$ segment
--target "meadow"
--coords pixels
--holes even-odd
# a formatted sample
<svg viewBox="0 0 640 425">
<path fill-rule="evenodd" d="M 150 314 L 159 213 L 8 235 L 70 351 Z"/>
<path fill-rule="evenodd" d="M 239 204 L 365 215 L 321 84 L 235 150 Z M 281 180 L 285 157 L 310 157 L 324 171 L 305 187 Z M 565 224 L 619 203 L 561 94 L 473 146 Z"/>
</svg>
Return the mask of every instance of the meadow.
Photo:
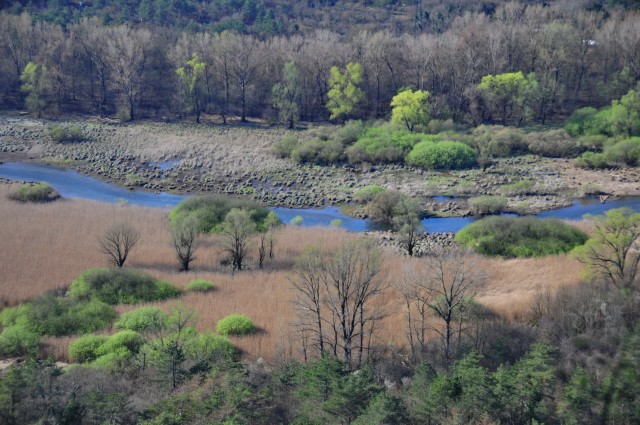
<svg viewBox="0 0 640 425">
<path fill-rule="evenodd" d="M 221 263 L 226 256 L 215 236 L 205 238 L 190 272 L 178 272 L 178 265 L 173 248 L 169 245 L 168 210 L 74 200 L 66 200 L 45 204 L 23 204 L 8 200 L 6 195 L 18 185 L 5 184 L 0 187 L 0 306 L 14 306 L 44 292 L 67 287 L 81 272 L 89 268 L 107 266 L 107 258 L 99 252 L 97 240 L 110 225 L 116 222 L 125 222 L 139 230 L 141 237 L 125 267 L 140 268 L 161 279 L 167 280 L 182 289 L 193 279 L 201 278 L 213 281 L 217 288 L 209 293 L 186 292 L 178 299 L 156 304 L 167 309 L 176 302 L 182 302 L 199 313 L 199 330 L 215 330 L 216 321 L 229 314 L 242 313 L 250 317 L 259 329 L 254 335 L 232 338 L 233 343 L 241 349 L 245 360 L 263 359 L 274 363 L 300 357 L 300 346 L 292 326 L 295 315 L 290 301 L 293 296 L 288 279 L 291 268 L 306 246 L 318 244 L 330 249 L 358 235 L 335 229 L 286 227 L 277 234 L 275 259 L 260 271 L 252 260 L 249 270 L 235 273 Z M 581 264 L 569 256 L 563 255 L 532 259 L 515 259 L 507 260 L 480 258 L 478 262 L 487 275 L 489 281 L 476 298 L 495 313 L 507 319 L 524 320 L 537 293 L 547 289 L 553 292 L 562 287 L 576 285 L 580 282 Z M 391 287 L 405 264 L 419 260 L 384 252 L 385 278 L 390 287 L 379 301 L 389 314 L 380 324 L 377 340 L 379 345 L 401 347 L 405 345 L 405 320 L 401 296 Z M 46 338 L 47 350 L 59 360 L 67 360 L 67 347 L 73 338 Z M 137 306 L 118 306 L 120 313 Z M 250 250 L 255 257 L 256 247 Z"/>
</svg>

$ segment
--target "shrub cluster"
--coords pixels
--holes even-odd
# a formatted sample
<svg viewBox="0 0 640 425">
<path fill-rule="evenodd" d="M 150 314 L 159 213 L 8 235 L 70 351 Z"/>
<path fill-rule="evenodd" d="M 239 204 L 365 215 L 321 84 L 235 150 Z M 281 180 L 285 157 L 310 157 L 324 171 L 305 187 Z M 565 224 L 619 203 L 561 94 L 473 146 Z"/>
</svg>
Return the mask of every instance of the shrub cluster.
<svg viewBox="0 0 640 425">
<path fill-rule="evenodd" d="M 16 190 L 9 194 L 9 199 L 16 201 L 26 203 L 26 202 L 43 203 L 54 201 L 60 198 L 59 193 L 52 188 L 48 183 L 38 183 L 36 184 L 26 184 L 22 185 Z"/>
<path fill-rule="evenodd" d="M 81 140 L 83 138 L 81 129 L 77 126 L 72 126 L 66 127 L 59 125 L 53 125 L 48 127 L 47 128 L 47 134 L 53 142 L 58 143 L 77 141 Z"/>
<path fill-rule="evenodd" d="M 202 195 L 187 198 L 172 210 L 170 214 L 170 221 L 174 225 L 190 217 L 194 218 L 200 232 L 212 233 L 219 232 L 227 214 L 233 209 L 243 209 L 248 211 L 258 230 L 264 230 L 273 219 L 270 209 L 250 200 L 237 198 L 221 195 Z"/>
<path fill-rule="evenodd" d="M 220 334 L 225 336 L 236 335 L 246 335 L 254 332 L 256 328 L 251 320 L 247 316 L 240 314 L 231 314 L 219 320 L 216 327 L 216 331 Z"/>
<path fill-rule="evenodd" d="M 411 165 L 425 169 L 437 170 L 458 169 L 467 168 L 473 166 L 476 162 L 476 152 L 471 148 L 463 143 L 451 141 L 434 142 L 426 141 L 416 145 L 406 158 L 408 163 Z"/>
<path fill-rule="evenodd" d="M 168 282 L 158 280 L 142 271 L 122 268 L 99 268 L 88 270 L 82 273 L 69 287 L 68 294 L 71 298 L 80 300 L 97 299 L 105 303 L 114 305 L 120 303 L 131 304 L 141 302 L 147 302 L 161 300 L 178 296 L 181 292 Z"/>
<path fill-rule="evenodd" d="M 498 196 L 484 195 L 486 196 L 473 197 L 468 200 L 469 207 L 470 207 L 474 214 L 481 215 L 495 214 L 504 211 L 507 207 L 508 202 L 506 198 L 502 196 Z"/>
<path fill-rule="evenodd" d="M 403 129 L 397 129 L 391 126 L 387 125 L 368 129 L 358 138 L 357 142 L 346 150 L 346 153 L 349 163 L 355 164 L 363 162 L 382 163 L 402 163 L 406 155 L 417 143 L 425 141 L 436 141 L 436 136 L 417 133 L 411 133 Z"/>
<path fill-rule="evenodd" d="M 69 354 L 72 360 L 81 363 L 92 363 L 97 366 L 106 367 L 111 367 L 132 357 L 139 352 L 144 343 L 144 338 L 139 333 L 129 330 L 123 330 L 110 336 L 92 335 L 86 335 L 72 342 L 69 347 Z"/>
<path fill-rule="evenodd" d="M 605 144 L 603 152 L 586 152 L 576 161 L 577 165 L 586 168 L 600 169 L 621 166 L 636 166 L 640 165 L 640 137 L 632 137 L 613 143 Z"/>
<path fill-rule="evenodd" d="M 194 279 L 187 284 L 185 290 L 193 292 L 207 292 L 211 291 L 216 288 L 213 282 L 203 279 Z"/>
<path fill-rule="evenodd" d="M 588 236 L 576 228 L 555 219 L 540 219 L 532 217 L 510 217 L 494 216 L 479 220 L 462 229 L 456 236 L 456 240 L 461 244 L 472 249 L 481 254 L 508 258 L 521 257 L 537 257 L 567 252 L 577 246 L 585 243 Z"/>
</svg>

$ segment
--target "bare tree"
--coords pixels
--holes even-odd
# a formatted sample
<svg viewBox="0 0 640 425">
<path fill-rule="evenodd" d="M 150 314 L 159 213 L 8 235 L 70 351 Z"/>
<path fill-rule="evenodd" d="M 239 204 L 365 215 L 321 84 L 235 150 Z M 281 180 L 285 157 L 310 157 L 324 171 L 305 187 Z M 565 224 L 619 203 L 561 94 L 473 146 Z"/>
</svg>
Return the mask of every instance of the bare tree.
<svg viewBox="0 0 640 425">
<path fill-rule="evenodd" d="M 478 291 L 485 284 L 485 278 L 477 263 L 477 256 L 468 252 L 455 249 L 440 249 L 419 262 L 414 263 L 412 269 L 405 271 L 404 276 L 398 284 L 398 288 L 405 298 L 408 311 L 410 340 L 413 344 L 414 339 L 424 347 L 427 331 L 431 330 L 441 337 L 443 345 L 445 364 L 448 367 L 452 358 L 452 346 L 456 333 L 455 326 L 464 309 L 472 302 Z M 442 326 L 430 326 L 426 316 L 429 312 L 442 322 Z M 461 324 L 458 324 L 458 337 L 462 334 Z M 418 314 L 418 318 L 411 315 L 412 311 Z"/>
<path fill-rule="evenodd" d="M 222 237 L 222 242 L 225 250 L 231 257 L 233 268 L 238 271 L 242 270 L 244 261 L 248 253 L 247 248 L 248 243 L 251 237 L 255 232 L 256 229 L 255 224 L 251 218 L 250 214 L 247 210 L 234 208 L 227 214 L 223 224 L 221 233 Z"/>
<path fill-rule="evenodd" d="M 176 254 L 181 266 L 181 271 L 189 271 L 190 263 L 195 260 L 195 254 L 200 242 L 198 224 L 196 220 L 192 217 L 185 218 L 187 219 L 171 225 L 171 244 L 175 250 Z"/>
<path fill-rule="evenodd" d="M 298 309 L 301 318 L 299 323 L 301 332 L 306 338 L 310 334 L 315 335 L 313 341 L 320 354 L 331 353 L 342 360 L 350 367 L 358 367 L 371 349 L 371 338 L 377 321 L 384 315 L 382 310 L 373 306 L 375 298 L 384 292 L 386 288 L 384 281 L 380 276 L 381 262 L 380 251 L 373 246 L 371 241 L 359 240 L 347 243 L 331 253 L 315 249 L 304 254 L 296 265 L 291 283 L 296 292 L 294 303 Z"/>
<path fill-rule="evenodd" d="M 101 252 L 108 256 L 110 263 L 118 267 L 122 268 L 130 252 L 139 241 L 140 236 L 138 231 L 126 223 L 118 223 L 111 226 L 98 241 Z"/>
</svg>

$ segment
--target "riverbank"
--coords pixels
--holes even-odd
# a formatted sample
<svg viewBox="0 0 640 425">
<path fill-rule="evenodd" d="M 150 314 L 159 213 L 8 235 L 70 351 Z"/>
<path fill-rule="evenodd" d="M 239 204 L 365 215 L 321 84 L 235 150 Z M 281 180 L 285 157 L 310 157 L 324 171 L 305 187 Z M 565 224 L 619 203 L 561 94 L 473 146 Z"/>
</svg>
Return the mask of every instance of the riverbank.
<svg viewBox="0 0 640 425">
<path fill-rule="evenodd" d="M 640 175 L 636 169 L 596 171 L 580 169 L 574 166 L 572 160 L 542 158 L 530 155 L 499 160 L 484 172 L 478 169 L 449 172 L 428 172 L 397 165 L 355 167 L 351 166 L 311 166 L 276 157 L 270 150 L 273 143 L 288 135 L 302 132 L 258 125 L 214 126 L 201 124 L 149 122 L 120 123 L 98 118 L 54 122 L 17 115 L 0 116 L 0 161 L 32 162 L 66 168 L 132 189 L 183 194 L 220 193 L 250 196 L 272 207 L 309 208 L 351 202 L 357 189 L 374 184 L 418 197 L 425 212 L 435 217 L 452 217 L 469 216 L 472 212 L 467 202 L 467 197 L 483 195 L 500 195 L 507 199 L 507 211 L 525 214 L 533 214 L 570 205 L 573 199 L 595 194 L 609 194 L 615 196 L 640 196 Z M 83 137 L 72 142 L 54 143 L 48 135 L 48 127 L 62 124 L 79 128 Z M 451 196 L 445 200 L 433 196 Z"/>
</svg>

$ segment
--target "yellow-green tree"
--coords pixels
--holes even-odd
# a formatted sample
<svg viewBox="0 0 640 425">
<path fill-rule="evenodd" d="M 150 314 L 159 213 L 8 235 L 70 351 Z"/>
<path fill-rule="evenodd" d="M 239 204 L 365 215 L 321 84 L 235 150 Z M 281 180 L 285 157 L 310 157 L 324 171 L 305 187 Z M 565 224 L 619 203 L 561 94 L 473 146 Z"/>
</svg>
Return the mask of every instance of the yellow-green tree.
<svg viewBox="0 0 640 425">
<path fill-rule="evenodd" d="M 29 112 L 36 113 L 39 119 L 48 103 L 47 97 L 50 90 L 50 83 L 46 66 L 28 62 L 20 77 L 22 84 L 20 90 L 26 94 L 25 105 Z"/>
<path fill-rule="evenodd" d="M 181 85 L 183 97 L 183 110 L 186 112 L 193 112 L 196 116 L 196 122 L 199 123 L 205 101 L 204 96 L 204 80 L 205 64 L 200 58 L 197 53 L 194 53 L 191 59 L 187 61 L 185 66 L 177 68 L 176 73 L 178 75 Z"/>
<path fill-rule="evenodd" d="M 488 75 L 483 77 L 478 87 L 481 97 L 492 116 L 499 116 L 504 126 L 511 118 L 515 118 L 519 124 L 530 114 L 530 106 L 534 100 L 538 84 L 533 73 L 526 76 L 520 72 L 506 73 L 495 75 Z"/>
<path fill-rule="evenodd" d="M 331 112 L 330 119 L 334 120 L 349 115 L 364 99 L 365 94 L 361 86 L 363 82 L 363 69 L 361 65 L 357 63 L 348 63 L 344 74 L 337 66 L 333 66 L 330 71 L 328 99 L 327 108 Z"/>
<path fill-rule="evenodd" d="M 402 125 L 406 125 L 409 131 L 413 131 L 416 125 L 427 125 L 429 121 L 429 117 L 428 113 L 430 92 L 423 90 L 414 91 L 410 89 L 404 89 L 394 96 L 391 103 L 392 111 L 391 121 L 396 124 Z"/>
</svg>

